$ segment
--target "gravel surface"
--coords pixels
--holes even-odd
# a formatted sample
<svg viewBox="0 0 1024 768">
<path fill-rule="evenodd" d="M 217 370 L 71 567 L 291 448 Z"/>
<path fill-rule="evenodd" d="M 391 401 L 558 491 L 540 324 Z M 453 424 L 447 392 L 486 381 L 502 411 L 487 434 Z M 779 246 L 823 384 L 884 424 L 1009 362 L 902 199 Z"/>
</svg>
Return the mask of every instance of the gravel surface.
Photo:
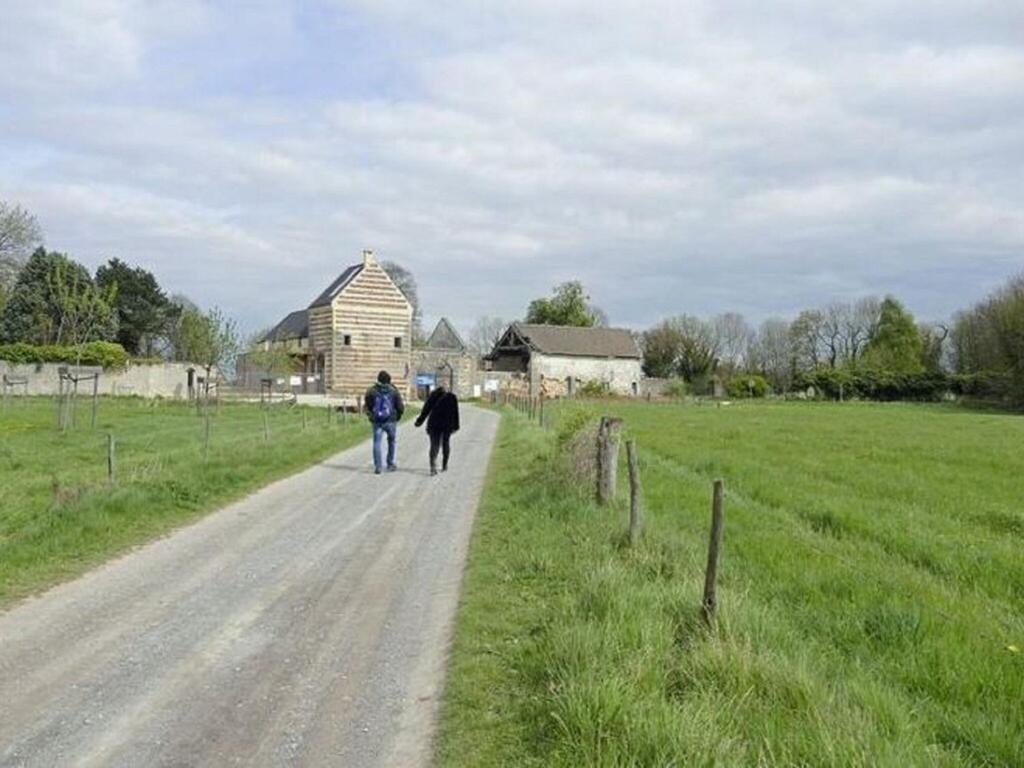
<svg viewBox="0 0 1024 768">
<path fill-rule="evenodd" d="M 499 418 L 491 412 L 465 406 L 461 430 L 453 439 L 453 466 L 447 474 L 428 476 L 426 434 L 406 423 L 399 431 L 399 472 L 374 476 L 367 443 L 267 488 L 196 523 L 0 615 L 0 766 L 416 766 L 429 764 L 431 740 L 470 532 Z"/>
</svg>

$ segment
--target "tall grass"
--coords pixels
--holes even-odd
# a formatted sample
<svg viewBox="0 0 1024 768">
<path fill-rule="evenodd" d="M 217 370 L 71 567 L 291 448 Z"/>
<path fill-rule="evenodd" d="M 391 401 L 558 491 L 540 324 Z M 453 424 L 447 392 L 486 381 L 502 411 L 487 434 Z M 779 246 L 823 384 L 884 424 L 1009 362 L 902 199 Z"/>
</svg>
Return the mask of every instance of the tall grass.
<svg viewBox="0 0 1024 768">
<path fill-rule="evenodd" d="M 939 766 L 1024 764 L 1024 656 L 1009 649 L 1024 647 L 1024 563 L 1021 558 L 1024 419 L 918 406 L 753 405 L 722 409 L 634 404 L 610 406 L 640 445 L 648 520 L 644 537 L 636 548 L 626 547 L 624 507 L 595 509 L 586 493 L 567 487 L 557 440 L 511 415 L 505 421 L 473 542 L 438 753 L 442 765 L 664 766 L 671 765 Z M 713 476 L 727 481 L 727 515 L 716 631 L 703 628 L 699 611 Z"/>
<path fill-rule="evenodd" d="M 302 409 L 275 406 L 266 412 L 270 441 L 265 440 L 264 412 L 258 405 L 226 405 L 212 413 L 208 461 L 203 458 L 204 420 L 185 404 L 133 399 L 101 399 L 97 430 L 90 429 L 87 408 L 79 412 L 79 426 L 64 435 L 56 429 L 56 403 L 50 398 L 16 398 L 0 414 L 0 606 L 64 578 L 72 577 L 130 546 L 167 531 L 248 492 L 320 460 L 366 437 L 365 424 L 353 419 L 347 427 L 327 421 L 326 409 L 306 409 L 306 430 L 302 428 Z M 107 432 L 116 439 L 116 472 L 113 486 L 107 480 Z"/>
</svg>

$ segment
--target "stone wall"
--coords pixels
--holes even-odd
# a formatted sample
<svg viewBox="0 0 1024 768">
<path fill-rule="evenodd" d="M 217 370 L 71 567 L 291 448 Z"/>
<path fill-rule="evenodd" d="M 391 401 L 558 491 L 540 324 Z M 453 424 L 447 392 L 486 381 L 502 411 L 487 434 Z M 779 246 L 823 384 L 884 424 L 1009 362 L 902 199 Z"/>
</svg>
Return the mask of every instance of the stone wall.
<svg viewBox="0 0 1024 768">
<path fill-rule="evenodd" d="M 622 395 L 639 395 L 642 376 L 641 364 L 639 360 L 557 356 L 534 354 L 531 363 L 531 375 L 534 380 L 535 389 L 539 387 L 548 396 L 572 395 L 579 385 L 592 381 L 607 382 L 612 393 Z M 573 392 L 569 391 L 569 378 L 573 381 Z"/>
<path fill-rule="evenodd" d="M 450 375 L 448 366 L 450 365 L 454 373 L 454 389 L 457 396 L 462 400 L 482 394 L 482 383 L 481 378 L 483 374 L 479 369 L 479 361 L 477 355 L 456 352 L 449 349 L 421 348 L 413 350 L 412 361 L 414 374 L 436 374 L 438 383 L 450 386 Z"/>
<path fill-rule="evenodd" d="M 99 377 L 99 393 L 103 395 L 132 395 L 148 398 L 159 397 L 173 399 L 188 399 L 188 370 L 195 367 L 181 363 L 167 363 L 155 365 L 132 365 L 122 368 L 105 370 Z M 53 363 L 31 364 L 11 364 L 0 360 L 0 376 L 5 375 L 11 378 L 28 379 L 28 395 L 57 395 L 59 388 L 59 370 L 64 364 Z M 21 385 L 10 390 L 11 394 L 20 395 L 25 391 Z M 195 368 L 197 377 L 205 375 L 201 368 Z M 83 385 L 91 395 L 91 383 Z"/>
</svg>

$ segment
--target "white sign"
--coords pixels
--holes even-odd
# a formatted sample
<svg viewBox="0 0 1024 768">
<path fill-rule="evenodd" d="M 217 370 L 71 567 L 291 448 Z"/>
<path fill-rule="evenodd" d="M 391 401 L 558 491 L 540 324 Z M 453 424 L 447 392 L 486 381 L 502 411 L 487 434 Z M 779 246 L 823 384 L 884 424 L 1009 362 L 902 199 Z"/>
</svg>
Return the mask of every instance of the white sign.
<svg viewBox="0 0 1024 768">
<path fill-rule="evenodd" d="M 499 390 L 499 381 L 495 379 L 486 379 L 484 385 L 484 391 L 489 392 L 495 392 Z"/>
</svg>

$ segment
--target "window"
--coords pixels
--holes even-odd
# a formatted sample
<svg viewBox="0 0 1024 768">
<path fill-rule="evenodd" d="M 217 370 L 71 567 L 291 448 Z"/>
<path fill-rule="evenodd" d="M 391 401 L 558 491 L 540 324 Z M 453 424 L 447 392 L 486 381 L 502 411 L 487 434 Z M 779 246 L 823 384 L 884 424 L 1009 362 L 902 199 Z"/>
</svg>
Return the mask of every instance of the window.
<svg viewBox="0 0 1024 768">
<path fill-rule="evenodd" d="M 402 348 L 402 338 L 401 336 L 397 336 L 395 337 L 394 338 L 394 348 L 398 349 Z"/>
<path fill-rule="evenodd" d="M 346 346 L 351 346 L 352 344 L 352 336 L 346 333 L 343 337 L 343 345 Z"/>
</svg>

